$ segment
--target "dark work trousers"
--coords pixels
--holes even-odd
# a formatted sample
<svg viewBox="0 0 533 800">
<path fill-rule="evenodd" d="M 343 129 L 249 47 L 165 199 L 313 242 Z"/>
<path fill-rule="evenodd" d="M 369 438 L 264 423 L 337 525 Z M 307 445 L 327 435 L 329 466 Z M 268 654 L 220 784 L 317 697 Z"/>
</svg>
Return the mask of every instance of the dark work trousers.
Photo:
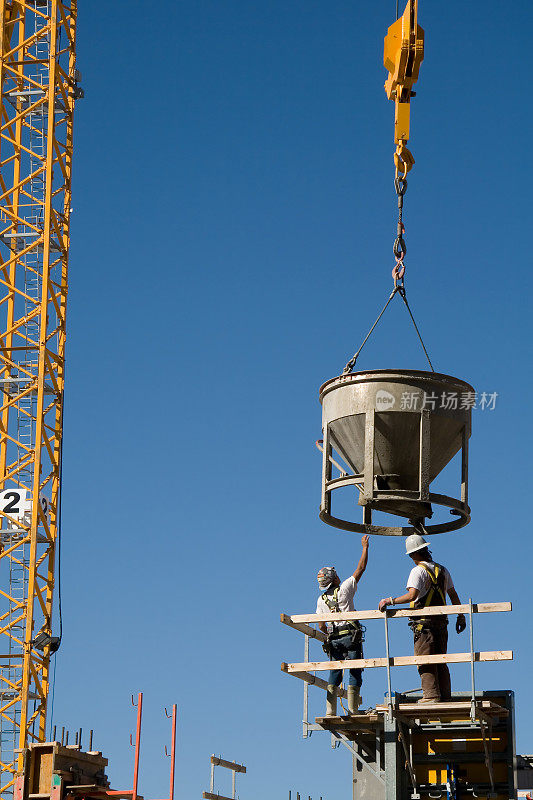
<svg viewBox="0 0 533 800">
<path fill-rule="evenodd" d="M 418 666 L 418 670 L 421 677 L 423 697 L 429 699 L 437 699 L 448 700 L 451 696 L 451 683 L 449 670 L 447 664 L 428 664 Z M 421 632 L 414 632 L 414 655 L 431 655 L 447 653 L 448 632 L 446 625 L 434 626 L 424 626 Z"/>
<path fill-rule="evenodd" d="M 331 651 L 331 660 L 348 660 L 363 659 L 363 652 L 361 640 L 354 642 L 352 635 L 347 635 L 332 639 L 330 643 Z M 348 686 L 362 687 L 362 669 L 349 669 Z M 330 671 L 328 683 L 335 686 L 339 686 L 342 681 L 343 672 L 342 669 Z"/>
</svg>

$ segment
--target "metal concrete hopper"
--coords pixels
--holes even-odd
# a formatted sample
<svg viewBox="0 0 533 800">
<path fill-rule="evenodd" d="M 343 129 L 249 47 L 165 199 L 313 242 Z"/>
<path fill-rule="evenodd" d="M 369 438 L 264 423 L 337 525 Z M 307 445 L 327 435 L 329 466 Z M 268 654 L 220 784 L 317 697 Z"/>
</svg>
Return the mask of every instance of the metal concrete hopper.
<svg viewBox="0 0 533 800">
<path fill-rule="evenodd" d="M 432 505 L 448 506 L 455 517 L 452 521 L 425 526 L 428 534 L 453 530 L 468 523 L 470 516 L 467 493 L 467 473 L 468 441 L 471 430 L 471 410 L 475 400 L 475 390 L 464 381 L 437 373 L 400 370 L 381 370 L 346 374 L 328 381 L 320 388 L 320 398 L 323 408 L 323 474 L 320 516 L 323 521 L 343 529 L 387 535 L 407 535 L 413 527 L 372 526 L 371 513 L 373 509 L 405 517 L 414 523 L 424 522 L 433 514 Z M 462 450 L 461 500 L 430 493 L 430 484 L 460 450 Z M 359 492 L 358 502 L 363 508 L 363 524 L 346 520 L 331 514 L 332 492 L 347 485 L 354 485 Z M 338 468 L 340 476 L 332 477 L 333 466 Z"/>
</svg>

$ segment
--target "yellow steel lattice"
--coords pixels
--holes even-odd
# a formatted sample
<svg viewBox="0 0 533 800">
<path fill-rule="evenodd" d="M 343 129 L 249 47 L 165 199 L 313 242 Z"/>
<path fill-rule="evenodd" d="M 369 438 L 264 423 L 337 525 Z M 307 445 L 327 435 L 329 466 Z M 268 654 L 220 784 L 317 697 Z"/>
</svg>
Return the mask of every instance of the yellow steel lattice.
<svg viewBox="0 0 533 800">
<path fill-rule="evenodd" d="M 20 750 L 29 742 L 45 739 L 50 649 L 43 634 L 51 635 L 55 556 L 59 503 L 70 207 L 73 116 L 74 101 L 77 94 L 75 60 L 76 0 L 0 0 L 1 52 L 0 183 L 0 528 L 2 551 L 0 557 L 0 798 L 12 797 L 16 772 L 22 767 Z"/>
</svg>

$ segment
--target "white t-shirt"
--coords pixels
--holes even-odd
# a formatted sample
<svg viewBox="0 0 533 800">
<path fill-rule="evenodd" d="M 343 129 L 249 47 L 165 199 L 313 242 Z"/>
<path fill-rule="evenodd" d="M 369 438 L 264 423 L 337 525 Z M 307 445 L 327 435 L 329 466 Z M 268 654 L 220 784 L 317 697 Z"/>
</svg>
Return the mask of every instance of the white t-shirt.
<svg viewBox="0 0 533 800">
<path fill-rule="evenodd" d="M 355 610 L 353 599 L 357 589 L 357 583 L 355 579 L 352 575 L 341 583 L 338 592 L 337 599 L 340 612 L 351 611 Z M 317 601 L 316 613 L 330 613 L 330 609 L 320 594 Z M 345 622 L 326 622 L 328 633 L 332 633 L 337 628 L 346 626 Z M 330 589 L 327 594 L 333 593 Z"/>
<path fill-rule="evenodd" d="M 423 566 L 419 565 L 415 565 L 409 575 L 407 583 L 407 588 L 416 588 L 419 592 L 418 599 L 423 599 L 431 587 L 432 583 L 430 578 Z M 449 571 L 443 566 L 444 578 L 444 583 L 445 593 L 447 594 L 449 590 L 455 588 Z M 421 562 L 425 564 L 434 572 L 435 568 L 434 562 Z"/>
</svg>

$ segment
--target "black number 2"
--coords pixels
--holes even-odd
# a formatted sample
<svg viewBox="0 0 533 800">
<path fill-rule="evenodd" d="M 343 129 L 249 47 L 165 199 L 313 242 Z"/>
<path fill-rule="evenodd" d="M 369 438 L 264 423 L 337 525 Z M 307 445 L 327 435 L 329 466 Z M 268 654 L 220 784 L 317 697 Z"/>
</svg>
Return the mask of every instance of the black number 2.
<svg viewBox="0 0 533 800">
<path fill-rule="evenodd" d="M 7 505 L 3 509 L 5 513 L 13 515 L 19 513 L 18 505 L 21 499 L 21 496 L 18 492 L 12 491 L 6 493 L 3 499 L 9 501 Z"/>
</svg>

